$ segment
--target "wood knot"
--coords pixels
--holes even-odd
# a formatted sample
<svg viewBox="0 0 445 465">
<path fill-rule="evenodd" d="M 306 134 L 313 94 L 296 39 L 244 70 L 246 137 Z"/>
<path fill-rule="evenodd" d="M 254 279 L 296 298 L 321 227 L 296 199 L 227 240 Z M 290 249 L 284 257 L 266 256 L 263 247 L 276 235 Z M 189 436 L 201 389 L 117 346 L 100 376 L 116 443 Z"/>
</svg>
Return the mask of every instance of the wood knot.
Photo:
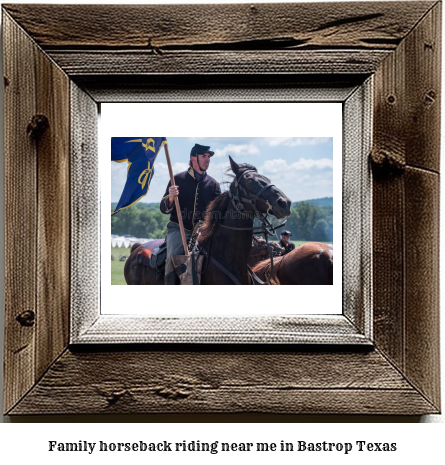
<svg viewBox="0 0 445 465">
<path fill-rule="evenodd" d="M 34 140 L 39 140 L 43 134 L 49 127 L 49 122 L 48 118 L 44 115 L 34 115 L 31 120 L 27 127 L 27 134 Z"/>
<path fill-rule="evenodd" d="M 33 326 L 35 322 L 35 314 L 32 310 L 28 310 L 19 314 L 16 318 L 16 319 L 22 326 L 29 327 Z"/>
<path fill-rule="evenodd" d="M 380 149 L 372 152 L 370 157 L 373 173 L 375 177 L 386 177 L 395 176 L 403 174 L 405 170 L 406 164 L 405 160 L 402 154 L 392 151 L 384 149 Z"/>
</svg>

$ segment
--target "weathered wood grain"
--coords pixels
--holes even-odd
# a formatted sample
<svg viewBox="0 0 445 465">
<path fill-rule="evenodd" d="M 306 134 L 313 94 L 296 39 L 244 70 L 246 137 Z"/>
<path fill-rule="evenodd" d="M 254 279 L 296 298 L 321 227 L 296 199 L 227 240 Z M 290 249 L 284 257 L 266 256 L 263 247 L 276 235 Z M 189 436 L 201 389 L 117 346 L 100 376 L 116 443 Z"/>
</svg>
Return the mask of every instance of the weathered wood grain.
<svg viewBox="0 0 445 465">
<path fill-rule="evenodd" d="M 33 63 L 35 56 L 35 47 L 28 37 L 7 15 L 3 15 L 4 71 L 4 98 L 5 110 L 4 137 L 5 177 L 5 368 L 4 410 L 9 410 L 33 386 L 35 379 L 34 349 L 36 328 L 35 324 L 36 304 L 36 261 L 37 255 L 36 238 L 37 216 L 37 160 L 35 143 L 27 134 L 27 127 L 36 111 L 35 102 L 36 93 L 35 82 L 35 70 Z"/>
<path fill-rule="evenodd" d="M 362 2 L 358 3 L 294 4 L 148 6 L 118 5 L 4 5 L 6 229 L 6 282 L 5 411 L 11 414 L 65 413 L 236 412 L 419 414 L 439 411 L 437 256 L 440 87 L 440 2 Z M 66 286 L 82 295 L 82 281 L 76 291 L 67 281 L 66 258 L 49 249 L 51 237 L 65 250 L 69 217 L 66 211 L 67 166 L 65 160 L 68 126 L 72 130 L 73 108 L 83 108 L 91 117 L 95 104 L 84 91 L 99 101 L 152 98 L 157 92 L 164 101 L 185 90 L 184 100 L 204 88 L 217 95 L 219 87 L 235 87 L 234 101 L 244 88 L 277 87 L 287 92 L 297 85 L 313 87 L 323 81 L 328 88 L 362 83 L 369 72 L 374 74 L 373 158 L 376 168 L 373 189 L 374 351 L 333 348 L 275 352 L 268 348 L 219 350 L 163 347 L 130 352 L 91 347 L 84 352 L 66 350 L 57 358 L 66 343 Z M 29 139 L 25 129 L 38 110 L 45 114 L 50 125 L 40 138 Z M 81 144 L 94 138 L 86 127 L 83 142 L 69 146 L 77 156 L 88 157 L 95 147 Z M 66 126 L 67 80 L 58 66 L 64 69 L 80 88 L 71 83 L 71 124 Z M 72 225 L 83 218 L 81 210 L 72 208 Z M 368 323 L 356 318 L 357 324 L 362 330 Z M 61 268 L 61 278 L 52 275 Z"/>
<path fill-rule="evenodd" d="M 256 102 L 273 101 L 277 102 L 294 101 L 310 101 L 341 102 L 345 100 L 354 88 L 363 83 L 363 75 L 350 74 L 346 75 L 283 74 L 229 75 L 224 74 L 202 75 L 189 74 L 179 75 L 158 75 L 154 74 L 149 76 L 143 75 L 97 75 L 93 76 L 83 75 L 77 75 L 73 77 L 73 81 L 96 101 L 103 103 L 123 102 Z"/>
<path fill-rule="evenodd" d="M 100 218 L 99 167 L 98 146 L 98 106 L 88 95 L 72 82 L 70 86 L 71 104 L 70 113 L 71 143 L 70 147 L 71 167 L 70 177 L 71 189 L 70 207 L 71 215 L 70 221 L 71 249 L 74 259 L 70 264 L 71 279 L 70 288 L 71 324 L 70 343 L 74 336 L 84 331 L 92 325 L 100 312 L 100 246 L 100 235 L 98 218 Z"/>
<path fill-rule="evenodd" d="M 374 178 L 373 185 L 373 276 L 374 342 L 400 369 L 404 370 L 404 331 L 405 313 L 404 290 L 404 257 L 403 210 L 404 200 L 402 179 L 378 180 Z"/>
<path fill-rule="evenodd" d="M 397 371 L 378 353 L 335 352 L 305 353 L 292 352 L 278 353 L 258 351 L 249 352 L 155 351 L 150 352 L 66 353 L 61 357 L 22 403 L 10 413 L 17 414 L 50 413 L 205 413 L 366 413 L 407 414 L 431 412 L 437 411 L 404 380 L 403 376 Z"/>
<path fill-rule="evenodd" d="M 342 271 L 343 281 L 343 314 L 354 326 L 360 334 L 364 334 L 368 339 L 372 340 L 372 233 L 371 229 L 372 205 L 372 187 L 369 169 L 368 155 L 371 149 L 372 139 L 371 123 L 372 119 L 372 81 L 371 77 L 363 85 L 358 87 L 345 101 L 343 105 L 343 156 L 342 163 L 343 177 L 342 181 L 343 253 Z"/>
<path fill-rule="evenodd" d="M 406 228 L 405 235 L 405 280 L 406 292 L 405 343 L 405 369 L 408 379 L 436 405 L 440 407 L 440 374 L 439 345 L 432 342 L 439 340 L 440 323 L 439 318 L 439 259 L 440 255 L 439 242 L 439 175 L 420 169 L 408 167 L 405 174 L 405 207 L 404 211 Z"/>
<path fill-rule="evenodd" d="M 37 229 L 37 304 L 36 323 L 37 327 L 36 352 L 36 374 L 37 380 L 52 362 L 64 349 L 68 343 L 69 332 L 70 256 L 69 200 L 71 196 L 69 175 L 70 169 L 70 127 L 69 110 L 70 106 L 69 79 L 42 51 L 37 49 L 35 56 L 36 78 L 35 86 L 38 91 L 36 97 L 36 114 L 47 117 L 48 127 L 41 135 L 36 137 L 37 159 L 37 212 L 38 216 Z"/>
<path fill-rule="evenodd" d="M 374 165 L 373 208 L 374 288 L 374 335 L 376 344 L 390 357 L 397 366 L 404 370 L 405 325 L 404 262 L 404 182 L 401 176 L 406 164 L 406 97 L 406 61 L 410 59 L 407 55 L 404 41 L 393 54 L 383 61 L 375 76 L 374 129 L 372 160 L 382 164 L 378 169 Z"/>
<path fill-rule="evenodd" d="M 68 179 L 69 167 L 68 149 L 69 145 L 69 113 L 68 79 L 5 13 L 4 18 L 4 40 L 8 45 L 5 55 L 5 79 L 6 84 L 5 100 L 8 107 L 5 132 L 6 174 L 6 248 L 9 261 L 6 266 L 8 306 L 6 310 L 8 334 L 7 339 L 8 354 L 14 362 L 7 361 L 8 371 L 6 386 L 15 391 L 5 395 L 5 409 L 9 408 L 31 387 L 68 343 L 69 290 L 69 246 L 68 209 L 69 187 Z M 15 317 L 28 311 L 29 318 L 21 323 Z M 47 121 L 48 127 L 38 125 Z"/>
<path fill-rule="evenodd" d="M 374 327 L 374 339 L 379 348 L 387 354 L 395 364 L 403 370 L 405 366 L 404 354 L 405 338 L 404 237 L 404 181 L 402 176 L 406 163 L 406 104 L 406 61 L 411 58 L 407 56 L 405 41 L 381 65 L 375 76 L 374 118 L 373 125 L 373 147 L 371 157 L 374 162 L 373 199 L 373 233 Z"/>
<path fill-rule="evenodd" d="M 440 4 L 437 4 L 393 54 L 384 61 L 376 74 L 373 159 L 375 171 L 374 188 L 374 331 L 376 344 L 432 402 L 439 406 L 438 359 L 438 345 L 428 343 L 438 337 L 437 331 L 439 310 L 438 301 L 438 236 L 439 214 L 437 173 L 439 169 L 440 153 L 439 111 L 440 65 Z M 427 171 L 413 169 L 411 165 L 422 167 Z"/>
<path fill-rule="evenodd" d="M 442 27 L 441 20 L 443 3 L 439 2 L 411 33 L 404 42 L 406 57 L 406 91 L 403 97 L 406 105 L 405 123 L 407 131 L 406 136 L 406 163 L 415 166 L 439 172 L 440 160 L 440 139 L 441 93 L 441 49 Z"/>
<path fill-rule="evenodd" d="M 132 48 L 155 50 L 169 48 L 210 47 L 214 49 L 232 47 L 241 50 L 268 48 L 275 50 L 288 47 L 349 48 L 394 49 L 434 4 L 434 2 L 413 2 L 326 3 L 321 6 L 315 3 L 273 4 L 234 4 L 198 5 L 30 5 L 8 4 L 3 6 L 44 49 L 55 48 L 73 48 L 81 46 L 87 49 Z"/>
<path fill-rule="evenodd" d="M 71 330 L 71 343 L 76 344 L 136 344 L 141 343 L 242 344 L 260 344 L 265 342 L 276 345 L 284 343 L 315 344 L 324 345 L 329 344 L 363 346 L 370 346 L 369 334 L 364 334 L 358 331 L 356 326 L 342 315 L 331 315 L 327 318 L 319 317 L 285 316 L 275 317 L 260 316 L 256 317 L 186 317 L 176 318 L 167 317 L 151 318 L 129 317 L 123 318 L 119 315 L 100 315 L 98 308 L 92 308 L 90 301 L 80 301 L 73 310 Z M 98 290 L 91 286 L 84 285 L 82 289 L 84 293 L 91 288 L 91 296 L 97 295 Z M 85 277 L 86 269 L 79 269 L 79 274 Z"/>
<path fill-rule="evenodd" d="M 376 71 L 379 64 L 391 51 L 385 50 L 356 50 L 352 49 L 345 51 L 328 50 L 318 51 L 295 50 L 263 51 L 170 51 L 159 54 L 148 51 L 79 51 L 75 50 L 61 51 L 50 51 L 49 56 L 55 60 L 61 68 L 72 77 L 86 75 L 98 75 L 177 74 L 181 75 L 185 73 L 206 75 L 213 74 L 223 74 L 230 75 L 275 73 L 284 74 L 364 74 L 368 75 Z"/>
</svg>

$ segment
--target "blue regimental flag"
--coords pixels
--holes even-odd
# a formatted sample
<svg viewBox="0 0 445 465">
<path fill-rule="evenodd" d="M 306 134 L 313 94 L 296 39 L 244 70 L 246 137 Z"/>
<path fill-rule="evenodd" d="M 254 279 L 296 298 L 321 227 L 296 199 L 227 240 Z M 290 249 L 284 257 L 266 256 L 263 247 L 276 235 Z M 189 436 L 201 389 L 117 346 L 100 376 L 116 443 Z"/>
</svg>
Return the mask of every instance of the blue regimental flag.
<svg viewBox="0 0 445 465">
<path fill-rule="evenodd" d="M 151 180 L 154 174 L 154 163 L 161 147 L 168 142 L 165 137 L 113 137 L 111 140 L 111 160 L 119 163 L 128 162 L 126 183 L 120 199 L 116 208 L 112 215 L 117 213 L 124 208 L 129 207 L 134 204 L 147 194 Z"/>
</svg>

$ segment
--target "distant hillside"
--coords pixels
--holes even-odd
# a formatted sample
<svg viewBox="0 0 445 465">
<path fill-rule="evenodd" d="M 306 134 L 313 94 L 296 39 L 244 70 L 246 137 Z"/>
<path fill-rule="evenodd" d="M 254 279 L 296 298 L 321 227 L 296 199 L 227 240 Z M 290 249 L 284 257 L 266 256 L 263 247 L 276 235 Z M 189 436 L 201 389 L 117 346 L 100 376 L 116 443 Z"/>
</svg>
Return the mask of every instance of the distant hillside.
<svg viewBox="0 0 445 465">
<path fill-rule="evenodd" d="M 302 201 L 292 203 L 293 206 L 301 204 L 303 202 L 310 203 L 308 204 L 321 207 L 324 206 L 333 206 L 333 198 L 331 197 L 324 197 L 326 198 L 314 199 L 313 199 Z"/>
</svg>

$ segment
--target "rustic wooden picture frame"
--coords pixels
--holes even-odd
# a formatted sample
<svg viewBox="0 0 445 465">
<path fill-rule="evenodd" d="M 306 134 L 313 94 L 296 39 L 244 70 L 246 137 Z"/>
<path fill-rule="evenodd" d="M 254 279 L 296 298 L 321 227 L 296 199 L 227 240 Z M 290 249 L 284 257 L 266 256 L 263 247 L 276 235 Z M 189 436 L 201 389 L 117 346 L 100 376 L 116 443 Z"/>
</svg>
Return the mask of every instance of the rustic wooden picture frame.
<svg viewBox="0 0 445 465">
<path fill-rule="evenodd" d="M 333 413 L 414 414 L 440 412 L 439 353 L 439 160 L 441 41 L 441 2 L 407 2 L 364 3 L 146 6 L 98 5 L 3 5 L 3 21 L 5 120 L 5 370 L 4 413 L 12 415 L 63 413 Z M 94 228 L 94 214 L 81 209 L 82 199 L 94 194 L 94 188 L 73 168 L 72 155 L 89 161 L 97 143 L 96 124 L 72 125 L 81 110 L 87 124 L 96 119 L 98 102 L 143 100 L 154 93 L 167 100 L 172 94 L 187 95 L 197 89 L 233 88 L 234 102 L 243 98 L 243 90 L 257 87 L 279 89 L 359 86 L 372 78 L 372 142 L 369 158 L 373 170 L 372 197 L 372 321 L 351 320 L 359 331 L 371 324 L 371 344 L 265 346 L 261 345 L 82 345 L 70 344 L 70 305 L 74 294 L 88 306 L 92 302 L 83 282 L 71 279 L 73 270 L 96 263 L 95 253 L 78 253 L 82 239 L 76 225 L 83 224 L 82 235 Z M 77 209 L 72 209 L 71 196 L 76 187 Z"/>
<path fill-rule="evenodd" d="M 336 182 L 342 192 L 336 194 L 336 216 L 334 222 L 339 229 L 334 233 L 336 248 L 344 253 L 336 258 L 334 273 L 336 280 L 326 296 L 326 287 L 313 286 L 280 288 L 280 302 L 287 302 L 286 291 L 293 301 L 284 306 L 276 305 L 276 287 L 218 288 L 212 286 L 199 289 L 200 300 L 212 299 L 210 307 L 195 306 L 187 311 L 181 304 L 186 301 L 194 302 L 192 287 L 183 287 L 168 290 L 171 302 L 181 302 L 178 314 L 164 308 L 165 287 L 150 288 L 150 300 L 146 300 L 147 288 L 115 286 L 113 290 L 117 299 L 122 297 L 123 303 L 112 302 L 112 309 L 122 310 L 116 314 L 110 314 L 109 273 L 100 269 L 98 251 L 102 244 L 102 261 L 109 258 L 103 250 L 103 244 L 109 245 L 97 220 L 99 203 L 105 203 L 94 191 L 99 192 L 99 176 L 104 176 L 90 160 L 101 156 L 91 150 L 89 159 L 79 156 L 78 146 L 85 141 L 82 129 L 87 122 L 93 128 L 97 123 L 97 114 L 93 114 L 89 120 L 73 98 L 71 131 L 72 137 L 71 172 L 76 174 L 71 183 L 71 211 L 83 211 L 83 219 L 72 224 L 71 254 L 88 257 L 88 263 L 80 261 L 71 263 L 70 344 L 151 343 L 300 344 L 331 344 L 372 345 L 372 257 L 371 230 L 372 180 L 368 157 L 371 147 L 371 100 L 373 79 L 369 78 L 361 85 L 336 88 L 289 89 L 277 91 L 258 86 L 254 89 L 243 89 L 243 99 L 255 103 L 255 111 L 267 111 L 279 98 L 281 107 L 292 115 L 299 102 L 315 104 L 326 101 L 339 105 L 339 136 L 335 138 L 339 154 L 334 157 L 336 164 Z M 202 89 L 196 89 L 188 94 L 188 98 L 201 102 L 212 103 L 213 108 L 224 106 L 234 98 L 232 89 L 218 88 L 217 96 Z M 176 105 L 178 114 L 184 114 L 184 100 L 176 103 L 168 88 L 158 90 L 155 94 L 145 93 L 143 98 L 148 108 L 165 94 Z M 143 303 L 149 303 L 150 315 L 139 311 Z M 228 303 L 234 306 L 235 314 L 223 313 Z M 315 317 L 315 308 L 324 308 L 324 313 Z M 132 310 L 132 315 L 123 315 L 122 307 Z M 85 183 L 91 187 L 87 196 L 83 195 Z M 216 298 L 223 304 L 218 312 Z M 104 157 L 108 163 L 108 151 L 104 148 Z M 341 207 L 343 197 L 350 199 Z M 114 99 L 123 98 L 116 91 Z M 343 282 L 342 275 L 348 275 L 348 280 Z M 130 295 L 136 303 L 129 303 Z"/>
</svg>

